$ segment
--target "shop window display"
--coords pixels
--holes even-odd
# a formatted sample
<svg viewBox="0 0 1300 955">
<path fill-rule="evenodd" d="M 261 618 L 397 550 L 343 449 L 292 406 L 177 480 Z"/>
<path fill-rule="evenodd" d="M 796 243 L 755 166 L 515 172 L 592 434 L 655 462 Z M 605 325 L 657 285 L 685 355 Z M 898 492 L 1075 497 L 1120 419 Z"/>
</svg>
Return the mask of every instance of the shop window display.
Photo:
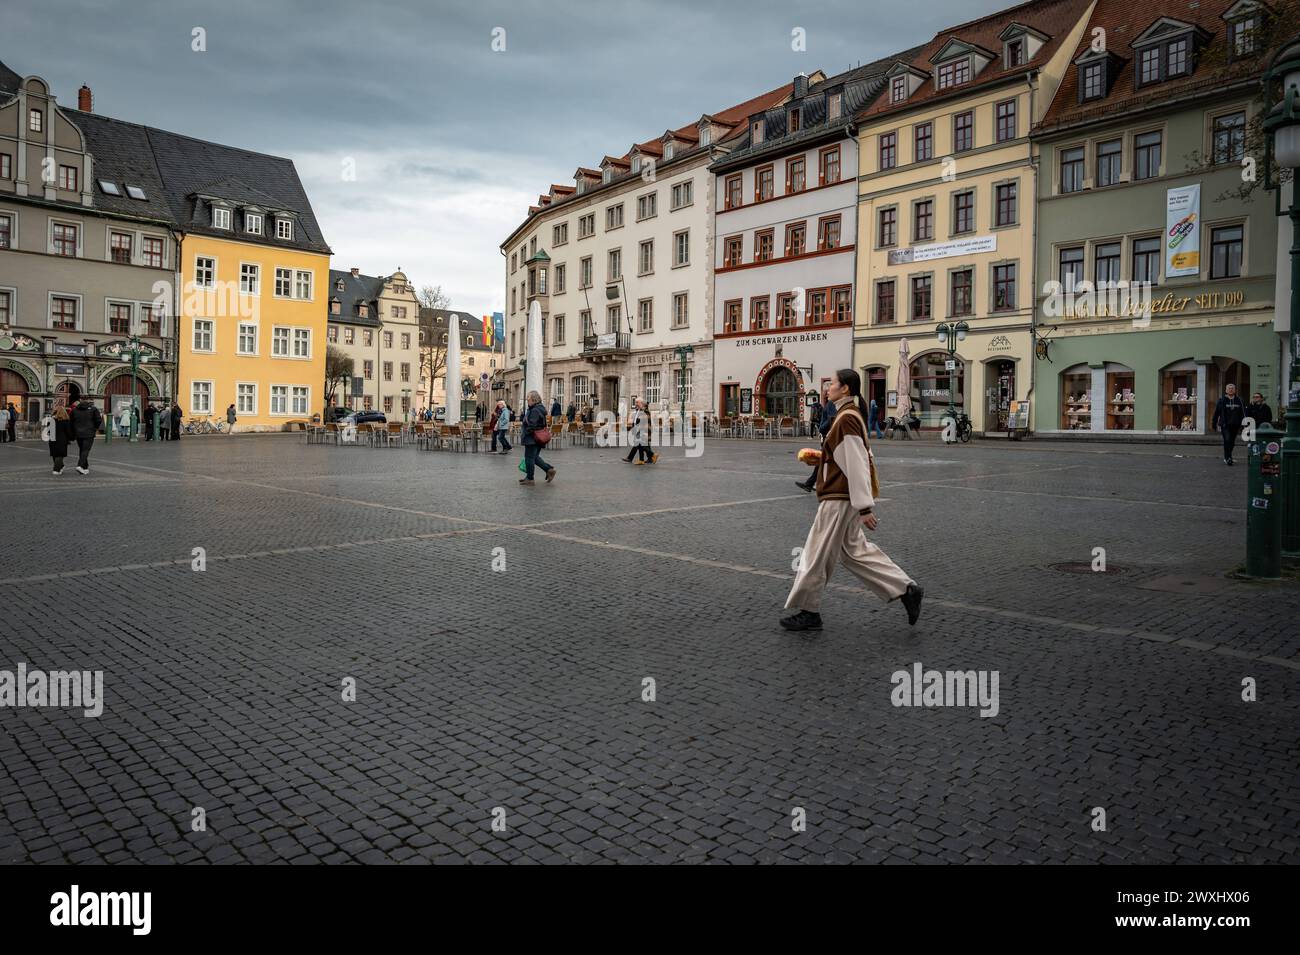
<svg viewBox="0 0 1300 955">
<path fill-rule="evenodd" d="M 1107 385 L 1106 392 L 1106 430 L 1133 430 L 1135 414 L 1134 375 L 1132 371 L 1109 371 L 1106 376 Z"/>
<path fill-rule="evenodd" d="M 1090 430 L 1092 426 L 1092 407 L 1091 384 L 1092 378 L 1090 370 L 1086 369 L 1079 373 L 1066 372 L 1061 375 L 1062 390 L 1061 403 L 1061 429 L 1066 430 Z"/>
<path fill-rule="evenodd" d="M 1165 432 L 1192 432 L 1196 430 L 1196 422 L 1198 402 L 1197 385 L 1197 370 L 1195 364 L 1187 361 L 1161 371 L 1161 430 Z"/>
</svg>

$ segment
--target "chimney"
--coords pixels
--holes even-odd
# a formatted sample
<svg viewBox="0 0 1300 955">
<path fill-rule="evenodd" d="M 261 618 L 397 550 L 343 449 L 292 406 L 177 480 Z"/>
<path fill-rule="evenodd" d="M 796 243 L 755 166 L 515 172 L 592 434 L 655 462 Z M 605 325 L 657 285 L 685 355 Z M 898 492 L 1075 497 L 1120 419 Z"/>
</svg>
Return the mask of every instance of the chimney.
<svg viewBox="0 0 1300 955">
<path fill-rule="evenodd" d="M 93 112 L 93 96 L 91 88 L 87 85 L 83 84 L 78 91 L 78 109 L 83 112 Z"/>
<path fill-rule="evenodd" d="M 808 88 L 808 78 L 807 74 L 801 72 L 793 78 L 793 87 L 792 98 L 801 98 L 807 94 Z"/>
<path fill-rule="evenodd" d="M 359 267 L 352 267 L 350 270 L 352 277 L 359 277 Z"/>
</svg>

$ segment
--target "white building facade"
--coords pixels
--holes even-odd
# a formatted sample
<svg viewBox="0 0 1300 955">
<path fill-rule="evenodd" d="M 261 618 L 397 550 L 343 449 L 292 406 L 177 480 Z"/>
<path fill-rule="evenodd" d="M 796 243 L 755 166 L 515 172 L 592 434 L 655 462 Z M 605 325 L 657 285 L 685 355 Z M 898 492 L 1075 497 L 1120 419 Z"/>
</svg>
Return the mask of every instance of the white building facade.
<svg viewBox="0 0 1300 955">
<path fill-rule="evenodd" d="M 522 407 L 527 313 L 533 300 L 540 304 L 543 321 L 545 403 L 617 411 L 637 396 L 661 411 L 713 412 L 713 177 L 708 166 L 743 130 L 750 114 L 785 101 L 791 88 L 787 86 L 634 146 L 622 157 L 606 156 L 598 169 L 578 168 L 574 186 L 553 185 L 501 247 L 505 266 L 505 372 L 496 395 Z"/>
</svg>

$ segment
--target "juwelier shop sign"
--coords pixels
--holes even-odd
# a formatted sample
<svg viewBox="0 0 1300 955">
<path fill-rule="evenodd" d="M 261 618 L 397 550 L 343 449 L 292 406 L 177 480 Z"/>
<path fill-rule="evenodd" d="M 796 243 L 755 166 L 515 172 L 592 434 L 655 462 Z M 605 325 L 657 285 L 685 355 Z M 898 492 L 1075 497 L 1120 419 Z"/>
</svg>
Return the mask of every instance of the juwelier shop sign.
<svg viewBox="0 0 1300 955">
<path fill-rule="evenodd" d="M 1192 295 L 1182 295 L 1169 292 L 1158 298 L 1153 298 L 1148 305 L 1144 306 L 1135 300 L 1112 302 L 1103 299 L 1090 303 L 1086 300 L 1068 304 L 1060 314 L 1067 318 L 1094 318 L 1127 317 L 1136 318 L 1153 315 L 1163 315 L 1239 307 L 1246 305 L 1246 294 L 1244 290 L 1218 290 L 1214 291 L 1202 291 Z"/>
<path fill-rule="evenodd" d="M 888 265 L 903 265 L 945 258 L 995 252 L 997 248 L 997 235 L 989 235 L 958 240 L 942 243 L 929 243 L 904 249 L 890 251 L 888 255 Z"/>
</svg>

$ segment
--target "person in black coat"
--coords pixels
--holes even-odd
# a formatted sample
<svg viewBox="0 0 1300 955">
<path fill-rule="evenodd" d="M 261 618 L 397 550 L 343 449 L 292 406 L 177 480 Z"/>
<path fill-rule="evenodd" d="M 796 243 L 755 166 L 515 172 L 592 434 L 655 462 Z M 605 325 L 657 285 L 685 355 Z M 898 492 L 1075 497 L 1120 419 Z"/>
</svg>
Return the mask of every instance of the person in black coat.
<svg viewBox="0 0 1300 955">
<path fill-rule="evenodd" d="M 154 424 L 156 409 L 152 403 L 145 404 L 144 415 L 144 426 L 145 434 L 144 436 L 146 441 L 153 441 L 153 436 Z"/>
<path fill-rule="evenodd" d="M 1257 427 L 1264 424 L 1273 422 L 1273 416 L 1271 408 L 1264 400 L 1262 393 L 1255 392 L 1250 403 L 1246 406 L 1245 417 L 1251 418 Z"/>
<path fill-rule="evenodd" d="M 836 415 L 836 407 L 826 396 L 824 401 L 819 402 L 817 406 L 821 409 L 817 427 L 823 439 L 829 431 Z M 819 465 L 814 467 L 811 476 L 804 482 L 796 481 L 796 485 L 807 492 L 814 491 Z"/>
<path fill-rule="evenodd" d="M 552 418 L 558 418 L 561 416 L 562 412 L 561 406 L 558 398 L 553 399 L 550 413 Z"/>
<path fill-rule="evenodd" d="M 520 484 L 529 485 L 534 484 L 535 467 L 540 467 L 545 473 L 548 484 L 554 479 L 558 470 L 543 460 L 540 453 L 543 446 L 536 438 L 535 433 L 547 427 L 545 406 L 539 393 L 535 390 L 528 393 L 526 410 L 523 415 L 522 432 L 522 442 L 525 448 L 525 477 L 520 479 Z"/>
<path fill-rule="evenodd" d="M 52 473 L 57 476 L 62 474 L 69 445 L 74 438 L 72 422 L 66 409 L 60 404 L 43 422 L 43 436 L 47 441 L 52 459 Z"/>
<path fill-rule="evenodd" d="M 174 403 L 171 408 L 169 413 L 171 424 L 171 440 L 176 441 L 180 439 L 181 435 L 181 424 L 182 412 L 178 403 Z"/>
<path fill-rule="evenodd" d="M 1240 432 L 1245 415 L 1245 405 L 1236 393 L 1236 385 L 1229 383 L 1225 389 L 1225 393 L 1216 403 L 1211 426 L 1220 431 L 1223 439 L 1224 463 L 1229 466 L 1233 465 L 1233 447 Z"/>
<path fill-rule="evenodd" d="M 574 423 L 577 414 L 577 410 L 574 403 L 570 402 L 566 411 L 565 416 L 570 424 Z"/>
<path fill-rule="evenodd" d="M 98 407 L 87 398 L 83 398 L 75 407 L 70 416 L 72 429 L 79 451 L 77 470 L 82 475 L 89 473 L 89 455 L 97 433 L 103 424 L 103 416 Z"/>
</svg>

